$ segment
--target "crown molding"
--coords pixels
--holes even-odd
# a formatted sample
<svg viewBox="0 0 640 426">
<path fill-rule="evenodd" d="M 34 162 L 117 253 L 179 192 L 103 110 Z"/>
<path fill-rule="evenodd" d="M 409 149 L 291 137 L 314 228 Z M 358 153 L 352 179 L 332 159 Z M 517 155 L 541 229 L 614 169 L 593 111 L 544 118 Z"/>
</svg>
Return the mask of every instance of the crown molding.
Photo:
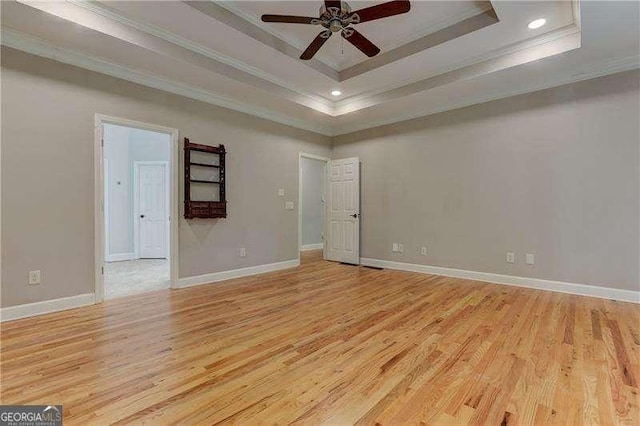
<svg viewBox="0 0 640 426">
<path fill-rule="evenodd" d="M 328 136 L 335 136 L 418 118 L 433 114 L 499 99 L 536 91 L 623 71 L 640 68 L 640 57 L 636 55 L 593 64 L 591 67 L 569 77 L 559 78 L 542 84 L 486 96 L 478 96 L 458 103 L 454 98 L 450 104 L 420 110 L 382 120 L 368 121 L 352 125 L 336 126 L 319 124 L 314 120 L 301 120 L 238 100 L 213 93 L 194 86 L 173 81 L 165 77 L 136 70 L 73 50 L 56 46 L 44 40 L 8 29 L 2 28 L 2 44 L 9 47 L 139 84 L 201 101 L 301 129 Z M 477 61 L 486 58 L 499 59 L 510 52 L 514 53 L 555 41 L 579 32 L 579 4 L 574 0 L 574 24 L 524 42 L 493 51 L 484 56 L 473 59 Z M 347 99 L 346 105 L 354 100 L 371 98 L 372 92 L 360 97 Z M 408 90 L 413 83 L 399 87 L 400 90 Z M 395 89 L 384 88 L 382 96 Z M 334 105 L 342 106 L 346 104 L 342 101 Z M 420 91 L 420 87 L 414 87 L 416 92 Z M 166 41 L 174 42 L 166 37 Z"/>
<path fill-rule="evenodd" d="M 53 45 L 43 40 L 14 31 L 6 28 L 2 28 L 1 37 L 1 44 L 8 47 L 89 70 L 186 97 L 287 125 L 327 136 L 332 136 L 332 129 L 312 122 L 299 120 L 231 98 L 222 96 L 193 86 L 175 82 L 160 76 L 136 70 L 75 51 Z"/>
<path fill-rule="evenodd" d="M 450 72 L 491 60 L 496 58 L 555 41 L 581 32 L 580 0 L 571 0 L 572 4 L 573 23 L 557 29 L 523 41 L 514 43 L 503 47 L 469 59 L 457 62 L 444 68 L 439 69 L 431 73 L 425 78 L 417 80 L 406 80 L 393 84 L 380 87 L 349 97 L 344 98 L 334 104 L 336 110 L 345 109 L 350 109 L 348 105 L 362 103 L 372 96 L 380 95 L 384 96 L 385 93 L 415 84 L 419 84 L 437 76 L 443 75 Z M 341 114 L 333 114 L 337 116 Z"/>
<path fill-rule="evenodd" d="M 489 71 L 480 66 L 475 70 L 468 69 L 462 72 L 462 68 L 478 64 L 541 44 L 548 43 L 569 33 L 579 32 L 578 25 L 572 25 L 493 51 L 464 62 L 460 62 L 432 74 L 428 77 L 417 81 L 406 81 L 371 90 L 337 102 L 299 88 L 255 67 L 210 49 L 165 30 L 122 15 L 117 11 L 96 2 L 89 2 L 85 0 L 67 0 L 73 5 L 151 37 L 157 38 L 197 55 L 201 55 L 205 61 L 195 61 L 205 68 L 241 82 L 268 90 L 274 90 L 276 94 L 281 89 L 280 95 L 290 101 L 313 109 L 329 116 L 335 117 L 377 105 L 406 95 L 408 91 L 415 93 L 427 90 L 465 78 L 477 77 Z M 195 5 L 186 0 L 185 4 L 203 13 L 214 13 L 214 18 L 218 17 L 228 24 L 229 19 L 242 21 L 263 31 L 260 27 L 235 14 L 234 7 L 211 2 Z M 574 17 L 574 23 L 579 21 L 576 14 L 579 9 L 577 0 L 572 0 Z M 217 71 L 216 64 L 220 64 L 221 71 Z M 439 25 L 446 25 L 447 21 L 443 20 Z M 206 61 L 212 61 L 210 65 Z"/>
<path fill-rule="evenodd" d="M 484 5 L 479 7 L 478 10 L 469 10 L 453 15 L 445 17 L 434 23 L 417 27 L 411 34 L 398 39 L 392 44 L 385 47 L 387 52 L 397 49 L 423 38 L 480 15 L 484 15 L 488 12 L 494 11 L 492 4 L 489 0 L 481 0 Z M 369 60 L 365 59 L 364 61 L 353 61 L 342 66 L 340 70 L 341 74 L 346 74 L 345 71 Z"/>
<path fill-rule="evenodd" d="M 438 31 L 430 33 L 393 49 L 389 49 L 383 53 L 373 57 L 340 71 L 340 80 L 345 81 L 370 72 L 385 66 L 400 61 L 413 55 L 418 54 L 445 43 L 450 42 L 500 22 L 499 21 L 495 12 L 492 8 L 490 11 L 480 13 L 464 20 L 458 22 Z"/>
<path fill-rule="evenodd" d="M 301 52 L 305 50 L 307 46 L 303 45 L 299 42 L 285 35 L 281 32 L 276 30 L 271 26 L 265 25 L 255 16 L 247 13 L 234 6 L 232 2 L 226 1 L 221 1 L 216 4 L 221 7 L 252 25 L 270 34 L 274 37 L 294 47 Z M 337 79 L 339 71 L 339 64 L 331 60 L 318 52 L 313 58 L 325 64 L 324 65 L 331 68 L 333 72 L 330 78 Z M 191 2 L 187 1 L 185 2 L 188 4 Z"/>
<path fill-rule="evenodd" d="M 545 34 L 497 49 L 464 61 L 458 62 L 434 72 L 422 79 L 405 81 L 371 90 L 351 97 L 345 98 L 335 103 L 335 116 L 355 111 L 397 98 L 393 93 L 404 92 L 410 88 L 414 90 L 421 86 L 428 86 L 428 82 L 435 79 L 448 80 L 446 76 L 457 71 L 483 64 L 487 64 L 491 61 L 546 44 L 554 42 L 580 33 L 579 28 L 574 23 Z M 373 97 L 377 97 L 380 102 L 374 102 Z M 438 86 L 433 86 L 423 90 L 427 90 Z M 340 113 L 341 110 L 346 112 Z"/>
<path fill-rule="evenodd" d="M 483 5 L 477 10 L 469 10 L 443 18 L 435 23 L 417 27 L 410 35 L 398 39 L 392 44 L 384 48 L 388 51 L 390 51 L 455 24 L 491 10 L 492 9 L 491 1 L 485 0 Z M 236 7 L 233 2 L 223 1 L 216 4 L 264 31 L 302 51 L 307 47 L 299 42 L 287 36 L 280 31 L 275 30 L 272 26 L 266 25 L 259 20 L 257 16 L 245 12 Z M 367 59 L 361 60 L 353 60 L 343 64 L 339 64 L 319 52 L 314 57 L 326 65 L 332 68 L 338 75 L 338 81 L 342 81 L 347 80 L 341 76 L 343 71 L 368 61 Z"/>
<path fill-rule="evenodd" d="M 91 2 L 84 0 L 67 0 L 68 2 L 104 17 L 147 34 L 161 39 L 213 60 L 232 67 L 238 70 L 286 89 L 300 96 L 308 98 L 323 105 L 329 111 L 333 106 L 333 101 L 324 98 L 293 85 L 269 73 L 265 72 L 258 68 L 213 50 L 163 29 L 122 15 L 114 10 L 96 2 Z M 327 113 L 327 111 L 321 111 L 320 112 Z"/>
<path fill-rule="evenodd" d="M 480 63 L 457 69 L 406 85 L 374 96 L 370 96 L 358 102 L 335 108 L 334 115 L 338 116 L 358 111 L 390 101 L 433 89 L 460 81 L 472 79 L 496 72 L 569 51 L 578 48 L 580 44 L 580 33 L 574 33 L 541 45 L 532 47 L 501 56 L 497 56 Z"/>
<path fill-rule="evenodd" d="M 297 61 L 303 50 L 257 25 L 228 8 L 228 5 L 222 6 L 226 2 L 202 1 L 191 1 L 183 0 L 183 3 L 204 14 L 223 23 L 264 44 Z M 303 62 L 304 65 L 336 81 L 339 81 L 339 74 L 335 69 L 316 59 L 311 59 Z"/>
<path fill-rule="evenodd" d="M 439 113 L 462 108 L 491 101 L 525 94 L 591 79 L 603 76 L 632 70 L 636 69 L 640 69 L 640 55 L 627 56 L 629 57 L 612 59 L 612 60 L 595 64 L 581 72 L 574 74 L 569 77 L 560 78 L 537 85 L 510 91 L 507 91 L 492 95 L 476 97 L 462 102 L 454 102 L 448 105 L 435 108 L 424 109 L 414 113 L 402 115 L 385 120 L 378 120 L 365 122 L 349 126 L 343 126 L 339 127 L 334 130 L 334 137 L 369 129 L 420 118 Z"/>
</svg>

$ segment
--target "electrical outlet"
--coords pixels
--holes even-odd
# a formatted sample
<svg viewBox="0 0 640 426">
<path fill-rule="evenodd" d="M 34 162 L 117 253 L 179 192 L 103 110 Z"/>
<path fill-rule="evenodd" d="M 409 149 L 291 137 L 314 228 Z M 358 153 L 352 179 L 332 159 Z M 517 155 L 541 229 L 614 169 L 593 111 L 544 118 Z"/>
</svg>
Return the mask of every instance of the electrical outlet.
<svg viewBox="0 0 640 426">
<path fill-rule="evenodd" d="M 285 202 L 285 209 L 288 210 L 293 210 L 294 208 L 294 203 L 292 201 L 289 201 Z"/>
<path fill-rule="evenodd" d="M 506 262 L 511 263 L 515 263 L 515 254 L 512 252 L 507 252 L 506 255 Z"/>
<path fill-rule="evenodd" d="M 427 248 L 426 246 L 422 246 L 421 248 L 420 246 L 420 254 L 424 256 L 428 255 L 427 254 Z"/>
<path fill-rule="evenodd" d="M 285 191 L 282 187 L 281 189 L 278 189 L 278 196 L 285 196 Z"/>
<path fill-rule="evenodd" d="M 403 253 L 403 246 L 402 244 L 398 244 L 398 251 L 399 253 Z"/>
<path fill-rule="evenodd" d="M 28 284 L 31 285 L 37 285 L 41 283 L 41 272 L 40 270 L 36 270 L 34 271 L 30 271 L 28 275 Z"/>
<path fill-rule="evenodd" d="M 246 257 L 246 248 L 240 248 L 240 257 Z"/>
<path fill-rule="evenodd" d="M 534 265 L 535 263 L 535 255 L 530 253 L 528 254 L 526 254 L 526 264 L 530 265 Z"/>
<path fill-rule="evenodd" d="M 392 252 L 398 252 L 399 248 L 398 247 L 398 243 L 393 243 L 392 248 Z"/>
</svg>

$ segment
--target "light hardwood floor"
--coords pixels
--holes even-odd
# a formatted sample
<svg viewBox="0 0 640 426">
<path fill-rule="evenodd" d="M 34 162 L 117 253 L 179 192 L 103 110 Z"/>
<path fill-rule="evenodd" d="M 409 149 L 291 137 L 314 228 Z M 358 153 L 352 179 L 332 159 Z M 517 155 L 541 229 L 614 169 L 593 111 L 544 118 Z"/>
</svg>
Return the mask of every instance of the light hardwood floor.
<svg viewBox="0 0 640 426">
<path fill-rule="evenodd" d="M 150 423 L 210 424 L 219 423 L 256 424 L 497 424 L 639 424 L 638 381 L 640 377 L 640 306 L 624 303 L 428 275 L 355 267 L 321 261 L 316 254 L 308 254 L 300 268 L 243 279 L 173 291 L 165 290 L 108 301 L 104 304 L 2 324 L 1 337 L 1 403 L 64 404 L 65 424 Z"/>
</svg>

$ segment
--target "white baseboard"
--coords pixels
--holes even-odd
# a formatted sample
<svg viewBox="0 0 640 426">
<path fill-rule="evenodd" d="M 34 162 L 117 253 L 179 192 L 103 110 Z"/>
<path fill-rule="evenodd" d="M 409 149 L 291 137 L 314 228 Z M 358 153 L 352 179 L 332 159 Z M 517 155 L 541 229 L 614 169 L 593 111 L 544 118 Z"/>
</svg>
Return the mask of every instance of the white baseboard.
<svg viewBox="0 0 640 426">
<path fill-rule="evenodd" d="M 60 311 L 94 304 L 97 301 L 94 293 L 74 296 L 14 306 L 8 307 L 0 309 L 0 322 L 2 322 Z"/>
<path fill-rule="evenodd" d="M 361 258 L 361 265 L 383 268 L 460 278 L 521 287 L 594 297 L 636 303 L 640 303 L 640 292 L 596 286 L 555 281 L 524 277 L 497 274 L 439 267 L 383 260 L 367 258 Z"/>
<path fill-rule="evenodd" d="M 306 251 L 319 250 L 324 248 L 324 244 L 322 243 L 319 243 L 315 244 L 301 245 L 300 251 L 304 252 Z"/>
<path fill-rule="evenodd" d="M 120 261 L 135 260 L 136 258 L 135 253 L 120 253 L 116 254 L 109 254 L 105 256 L 105 261 L 108 262 L 115 262 Z"/>
<path fill-rule="evenodd" d="M 179 279 L 176 288 L 181 288 L 205 284 L 243 277 L 291 268 L 301 265 L 298 259 L 249 267 L 238 269 L 219 272 L 184 278 Z"/>
</svg>

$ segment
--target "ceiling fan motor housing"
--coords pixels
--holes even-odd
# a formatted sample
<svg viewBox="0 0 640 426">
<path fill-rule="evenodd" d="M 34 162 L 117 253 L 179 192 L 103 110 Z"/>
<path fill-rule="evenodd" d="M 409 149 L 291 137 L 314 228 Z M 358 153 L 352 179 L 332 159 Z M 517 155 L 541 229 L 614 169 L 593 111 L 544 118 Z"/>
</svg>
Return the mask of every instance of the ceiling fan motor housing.
<svg viewBox="0 0 640 426">
<path fill-rule="evenodd" d="M 332 32 L 336 32 L 341 31 L 348 26 L 359 22 L 359 18 L 357 14 L 351 14 L 352 10 L 349 4 L 341 0 L 340 4 L 341 8 L 333 7 L 327 7 L 323 4 L 320 8 L 319 15 L 320 24 Z"/>
</svg>

